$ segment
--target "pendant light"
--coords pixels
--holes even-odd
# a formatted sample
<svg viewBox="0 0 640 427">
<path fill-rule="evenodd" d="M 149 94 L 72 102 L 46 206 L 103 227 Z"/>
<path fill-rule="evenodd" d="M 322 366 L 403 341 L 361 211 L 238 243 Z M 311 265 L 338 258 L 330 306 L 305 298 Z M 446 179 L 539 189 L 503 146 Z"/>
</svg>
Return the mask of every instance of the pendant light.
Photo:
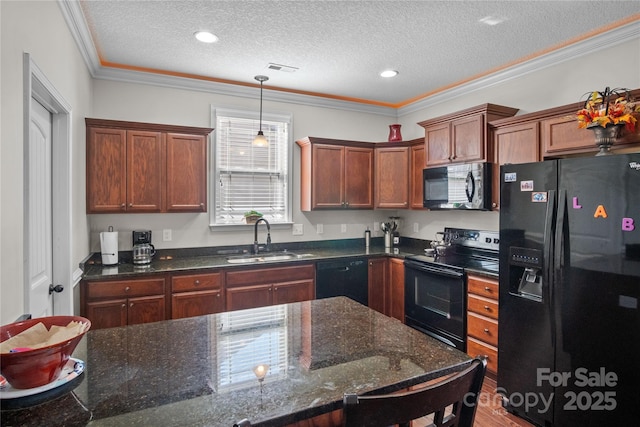
<svg viewBox="0 0 640 427">
<path fill-rule="evenodd" d="M 260 125 L 259 130 L 257 135 L 253 141 L 253 145 L 257 147 L 264 147 L 268 146 L 268 142 L 262 131 L 262 112 L 263 90 L 263 82 L 267 81 L 269 80 L 268 76 L 262 75 L 258 75 L 253 78 L 260 82 Z"/>
</svg>

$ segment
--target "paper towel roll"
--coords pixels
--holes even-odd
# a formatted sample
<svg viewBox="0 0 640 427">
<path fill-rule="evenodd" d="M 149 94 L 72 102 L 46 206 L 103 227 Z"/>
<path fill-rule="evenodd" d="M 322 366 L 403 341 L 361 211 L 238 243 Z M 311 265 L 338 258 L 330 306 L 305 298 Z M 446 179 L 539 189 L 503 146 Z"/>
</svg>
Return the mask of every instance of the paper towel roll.
<svg viewBox="0 0 640 427">
<path fill-rule="evenodd" d="M 118 232 L 101 232 L 100 235 L 101 248 L 102 262 L 103 265 L 118 265 Z"/>
</svg>

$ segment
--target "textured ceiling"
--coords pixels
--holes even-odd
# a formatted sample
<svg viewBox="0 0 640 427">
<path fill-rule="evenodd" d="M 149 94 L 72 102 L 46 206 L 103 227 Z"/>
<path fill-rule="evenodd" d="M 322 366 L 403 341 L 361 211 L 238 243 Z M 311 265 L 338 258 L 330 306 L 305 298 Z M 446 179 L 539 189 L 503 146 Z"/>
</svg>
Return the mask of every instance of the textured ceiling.
<svg viewBox="0 0 640 427">
<path fill-rule="evenodd" d="M 254 75 L 265 74 L 271 79 L 264 85 L 296 92 L 308 92 L 388 106 L 401 106 L 428 95 L 532 58 L 622 24 L 640 25 L 640 1 L 632 1 L 249 1 L 147 1 L 81 0 L 81 8 L 102 67 L 155 70 L 160 73 L 192 75 L 197 78 L 223 80 L 241 84 L 255 84 Z M 192 36 L 197 30 L 208 30 L 220 37 L 216 44 L 202 44 Z M 478 20 L 488 16 L 505 18 L 504 22 L 495 26 L 482 25 Z M 266 67 L 270 63 L 297 67 L 295 72 L 274 71 Z M 399 70 L 399 76 L 384 80 L 378 74 L 385 69 Z"/>
</svg>

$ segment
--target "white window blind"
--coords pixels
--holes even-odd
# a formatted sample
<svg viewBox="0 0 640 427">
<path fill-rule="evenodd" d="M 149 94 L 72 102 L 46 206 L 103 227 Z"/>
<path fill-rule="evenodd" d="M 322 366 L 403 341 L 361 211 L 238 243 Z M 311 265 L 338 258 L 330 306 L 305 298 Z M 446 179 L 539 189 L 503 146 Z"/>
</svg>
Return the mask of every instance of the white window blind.
<svg viewBox="0 0 640 427">
<path fill-rule="evenodd" d="M 219 333 L 218 350 L 219 371 L 218 376 L 218 391 L 223 392 L 245 387 L 247 383 L 259 384 L 252 368 L 260 364 L 269 364 L 269 370 L 265 382 L 286 376 L 288 359 L 287 322 L 285 306 L 272 306 L 248 310 L 241 310 L 219 314 L 222 325 Z"/>
<path fill-rule="evenodd" d="M 218 109 L 215 113 L 214 195 L 215 203 L 213 224 L 244 224 L 244 212 L 254 210 L 260 212 L 271 223 L 290 222 L 289 195 L 289 160 L 290 116 L 263 115 L 262 129 L 268 141 L 268 147 L 256 147 L 251 144 L 260 127 L 259 117 L 252 118 L 255 113 Z"/>
</svg>

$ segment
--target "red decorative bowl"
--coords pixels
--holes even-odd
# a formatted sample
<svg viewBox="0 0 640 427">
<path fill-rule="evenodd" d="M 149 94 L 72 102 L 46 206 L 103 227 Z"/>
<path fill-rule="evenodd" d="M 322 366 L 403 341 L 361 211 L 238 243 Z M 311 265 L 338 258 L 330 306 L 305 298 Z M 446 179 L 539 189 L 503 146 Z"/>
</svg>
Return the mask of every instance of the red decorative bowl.
<svg viewBox="0 0 640 427">
<path fill-rule="evenodd" d="M 65 326 L 72 321 L 83 322 L 89 325 L 84 332 L 71 339 L 46 347 L 12 353 L 1 353 L 0 358 L 0 372 L 14 389 L 28 389 L 45 385 L 57 379 L 83 335 L 90 329 L 91 323 L 88 319 L 78 316 L 48 316 L 5 325 L 0 327 L 0 343 L 41 322 L 49 329 L 52 325 Z"/>
</svg>

